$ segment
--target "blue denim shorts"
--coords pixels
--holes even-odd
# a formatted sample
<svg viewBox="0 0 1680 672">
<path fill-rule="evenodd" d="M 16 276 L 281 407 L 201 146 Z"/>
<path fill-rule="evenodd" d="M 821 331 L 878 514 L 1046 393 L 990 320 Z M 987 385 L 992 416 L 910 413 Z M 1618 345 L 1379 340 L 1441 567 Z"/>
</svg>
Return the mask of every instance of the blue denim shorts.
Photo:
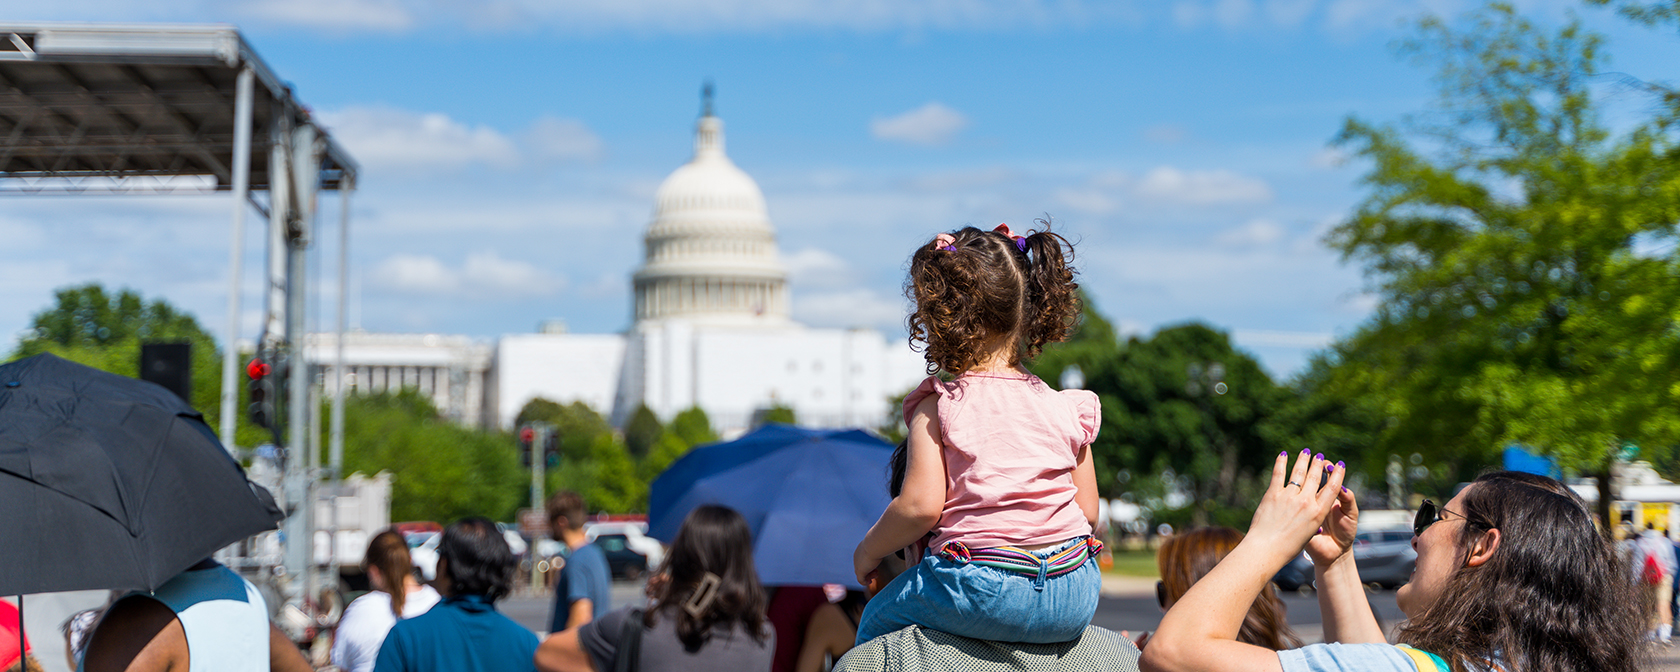
<svg viewBox="0 0 1680 672">
<path fill-rule="evenodd" d="M 1005 642 L 1052 643 L 1078 639 L 1095 614 L 1102 582 L 1096 562 L 1089 560 L 1072 572 L 1042 579 L 1000 569 L 945 558 L 931 551 L 914 567 L 893 579 L 867 604 L 858 627 L 857 644 L 913 624 L 971 638 Z M 1085 543 L 1083 538 L 1032 553 L 1043 560 L 1074 543 Z"/>
</svg>

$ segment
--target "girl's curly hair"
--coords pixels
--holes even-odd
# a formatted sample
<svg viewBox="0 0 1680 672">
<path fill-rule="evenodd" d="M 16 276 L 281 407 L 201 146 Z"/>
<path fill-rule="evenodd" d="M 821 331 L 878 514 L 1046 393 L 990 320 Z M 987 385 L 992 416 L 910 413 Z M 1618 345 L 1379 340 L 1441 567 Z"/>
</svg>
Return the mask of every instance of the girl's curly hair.
<svg viewBox="0 0 1680 672">
<path fill-rule="evenodd" d="M 1080 307 L 1072 266 L 1072 244 L 1049 229 L 1050 221 L 1039 219 L 1042 230 L 1029 230 L 1023 249 L 1004 233 L 967 227 L 952 233 L 951 250 L 932 240 L 913 253 L 905 291 L 916 307 L 907 320 L 910 344 L 924 343 L 929 374 L 940 370 L 959 375 L 979 364 L 986 344 L 999 337 L 1010 338 L 1017 346 L 1009 361 L 1012 366 L 1037 355 L 1045 344 L 1066 340 L 1079 317 Z"/>
</svg>

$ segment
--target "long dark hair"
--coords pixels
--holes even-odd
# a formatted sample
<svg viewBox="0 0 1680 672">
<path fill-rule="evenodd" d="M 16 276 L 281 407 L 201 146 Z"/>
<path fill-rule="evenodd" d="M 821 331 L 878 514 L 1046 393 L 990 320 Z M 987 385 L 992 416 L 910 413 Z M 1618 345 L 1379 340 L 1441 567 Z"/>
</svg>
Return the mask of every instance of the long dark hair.
<svg viewBox="0 0 1680 672">
<path fill-rule="evenodd" d="M 754 641 L 764 642 L 770 634 L 765 626 L 767 599 L 758 579 L 752 555 L 752 538 L 746 522 L 735 510 L 723 506 L 703 505 L 691 511 L 685 519 L 660 570 L 666 579 L 653 597 L 654 605 L 644 614 L 644 624 L 651 629 L 661 615 L 675 618 L 678 638 L 690 653 L 699 649 L 710 639 L 714 627 L 738 623 Z M 711 599 L 695 595 L 708 572 L 720 578 Z M 693 614 L 685 606 L 703 606 L 693 602 L 709 602 Z"/>
<path fill-rule="evenodd" d="M 1458 536 L 1459 565 L 1434 601 L 1402 627 L 1398 640 L 1441 656 L 1457 672 L 1464 672 L 1471 665 L 1490 669 L 1492 662 L 1520 672 L 1635 672 L 1642 661 L 1643 610 L 1628 567 L 1610 542 L 1596 528 L 1586 502 L 1558 481 L 1534 474 L 1500 471 L 1479 476 L 1462 496 L 1464 524 Z M 1476 568 L 1462 565 L 1468 550 L 1490 529 L 1500 530 L 1499 544 L 1490 559 Z"/>
<path fill-rule="evenodd" d="M 930 374 L 938 368 L 957 375 L 979 364 L 982 347 L 996 337 L 1010 337 L 1018 344 L 1009 364 L 1033 358 L 1045 344 L 1066 340 L 1075 324 L 1080 310 L 1073 268 L 1068 265 L 1073 248 L 1065 238 L 1049 230 L 1050 221 L 1040 219 L 1043 230 L 1031 230 L 1020 245 L 1003 233 L 967 227 L 954 232 L 948 249 L 936 239 L 918 248 L 912 255 L 905 293 L 916 305 L 907 320 L 910 343 L 924 342 Z"/>
<path fill-rule="evenodd" d="M 1213 569 L 1245 537 L 1240 531 L 1226 527 L 1205 527 L 1168 537 L 1158 550 L 1157 559 L 1165 600 L 1175 601 L 1183 596 L 1191 586 Z M 1238 641 L 1275 650 L 1299 648 L 1303 643 L 1287 624 L 1285 608 L 1269 581 L 1254 601 L 1245 617 L 1238 635 Z"/>
</svg>

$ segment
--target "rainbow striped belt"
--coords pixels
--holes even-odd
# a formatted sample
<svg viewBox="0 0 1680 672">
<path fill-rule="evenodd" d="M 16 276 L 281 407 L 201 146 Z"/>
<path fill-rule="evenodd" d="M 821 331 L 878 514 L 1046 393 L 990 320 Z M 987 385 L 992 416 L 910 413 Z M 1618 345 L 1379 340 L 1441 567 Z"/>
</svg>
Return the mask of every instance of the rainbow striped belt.
<svg viewBox="0 0 1680 672">
<path fill-rule="evenodd" d="M 1054 577 L 1074 571 L 1080 567 L 1090 558 L 1100 554 L 1103 548 L 1102 542 L 1093 537 L 1086 536 L 1081 541 L 1042 559 L 1030 551 L 1012 546 L 1005 546 L 981 549 L 971 549 L 959 541 L 949 541 L 940 548 L 939 555 L 946 560 L 967 564 L 976 564 L 1040 579 Z"/>
</svg>

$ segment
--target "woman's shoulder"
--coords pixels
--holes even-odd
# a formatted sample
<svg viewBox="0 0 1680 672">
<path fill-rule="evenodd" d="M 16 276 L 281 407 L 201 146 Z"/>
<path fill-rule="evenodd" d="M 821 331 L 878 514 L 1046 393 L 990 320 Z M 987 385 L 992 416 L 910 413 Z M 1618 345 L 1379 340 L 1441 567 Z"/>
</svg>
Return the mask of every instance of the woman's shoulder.
<svg viewBox="0 0 1680 672">
<path fill-rule="evenodd" d="M 441 596 L 435 589 L 428 585 L 422 585 L 419 589 L 412 591 L 406 596 L 403 609 L 405 618 L 411 618 L 425 613 L 441 601 Z"/>
<path fill-rule="evenodd" d="M 1277 652 L 1284 672 L 1417 672 L 1411 657 L 1397 647 L 1386 643 L 1368 643 L 1354 644 L 1328 643 L 1306 646 Z"/>
</svg>

